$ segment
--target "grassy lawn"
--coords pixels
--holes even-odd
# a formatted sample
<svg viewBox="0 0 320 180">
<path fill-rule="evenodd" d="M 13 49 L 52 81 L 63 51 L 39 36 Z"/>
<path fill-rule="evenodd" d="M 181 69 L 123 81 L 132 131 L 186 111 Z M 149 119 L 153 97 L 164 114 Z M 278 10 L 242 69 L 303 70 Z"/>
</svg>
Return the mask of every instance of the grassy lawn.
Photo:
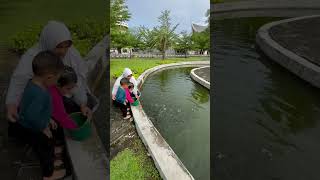
<svg viewBox="0 0 320 180">
<path fill-rule="evenodd" d="M 111 78 L 116 78 L 120 76 L 123 72 L 124 68 L 129 68 L 133 71 L 134 75 L 137 79 L 140 75 L 142 73 L 146 70 L 153 67 L 163 64 L 175 63 L 177 62 L 190 61 L 209 60 L 209 58 L 199 57 L 190 57 L 188 58 L 170 58 L 163 60 L 157 58 L 149 59 L 146 58 L 142 59 L 135 58 L 133 59 L 111 59 L 110 72 Z"/>
<path fill-rule="evenodd" d="M 157 170 L 153 163 L 152 158 L 148 157 L 145 148 L 142 143 L 139 139 L 135 139 L 132 147 L 130 147 L 117 154 L 117 156 L 112 159 L 110 163 L 110 179 L 121 180 L 159 180 L 161 179 Z"/>
</svg>

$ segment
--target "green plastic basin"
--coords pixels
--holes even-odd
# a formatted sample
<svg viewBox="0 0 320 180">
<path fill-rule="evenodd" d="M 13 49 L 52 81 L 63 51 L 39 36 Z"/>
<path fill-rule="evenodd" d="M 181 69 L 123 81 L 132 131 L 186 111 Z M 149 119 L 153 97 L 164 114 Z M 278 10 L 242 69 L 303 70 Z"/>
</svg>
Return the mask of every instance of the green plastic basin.
<svg viewBox="0 0 320 180">
<path fill-rule="evenodd" d="M 134 106 L 138 106 L 139 104 L 139 100 L 136 99 L 138 98 L 133 97 L 134 102 L 130 105 Z"/>
<path fill-rule="evenodd" d="M 70 137 L 75 140 L 80 141 L 87 139 L 91 134 L 91 126 L 90 121 L 88 121 L 86 116 L 83 116 L 81 112 L 77 112 L 75 113 L 71 113 L 70 116 L 73 121 L 78 125 L 78 128 L 74 129 L 72 129 L 68 130 Z"/>
</svg>

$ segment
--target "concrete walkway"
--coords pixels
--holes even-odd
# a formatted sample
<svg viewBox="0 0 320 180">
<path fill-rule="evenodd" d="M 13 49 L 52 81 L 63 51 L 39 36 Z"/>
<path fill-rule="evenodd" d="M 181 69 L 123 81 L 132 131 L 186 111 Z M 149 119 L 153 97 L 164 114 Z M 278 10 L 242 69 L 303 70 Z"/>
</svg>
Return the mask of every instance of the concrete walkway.
<svg viewBox="0 0 320 180">
<path fill-rule="evenodd" d="M 110 159 L 112 159 L 119 152 L 120 152 L 126 148 L 131 146 L 132 140 L 132 138 L 136 138 L 138 137 L 133 124 L 127 120 L 123 120 L 123 118 L 120 109 L 117 108 L 110 102 L 110 118 L 111 128 L 110 137 Z M 110 91 L 111 93 L 115 80 L 115 79 L 111 79 L 113 80 L 110 80 Z M 112 101 L 111 97 L 110 101 Z"/>
<path fill-rule="evenodd" d="M 210 82 L 210 67 L 204 67 L 206 68 L 196 69 L 194 72 L 195 74 L 200 77 L 209 82 Z"/>
<path fill-rule="evenodd" d="M 24 146 L 19 143 L 16 143 L 8 139 L 8 122 L 6 118 L 6 114 L 4 102 L 5 102 L 6 92 L 10 79 L 11 74 L 17 63 L 19 58 L 17 55 L 8 51 L 8 47 L 1 43 L 0 46 L 0 101 L 1 99 L 0 108 L 0 160 L 1 158 L 0 165 L 1 171 L 0 175 L 0 179 L 9 179 L 7 180 L 14 179 L 18 174 L 19 166 L 15 166 L 15 162 L 21 161 L 23 158 L 24 150 Z M 39 166 L 34 166 L 36 167 L 31 168 L 29 172 L 26 176 L 35 179 L 40 177 L 40 171 Z M 27 162 L 34 162 L 35 158 L 31 155 L 32 159 L 28 158 Z M 21 174 L 24 174 L 21 170 Z"/>
<path fill-rule="evenodd" d="M 314 86 L 320 88 L 320 62 L 318 58 L 320 57 L 317 49 L 319 44 L 319 32 L 316 31 L 320 18 L 320 15 L 313 16 L 309 16 L 287 19 L 266 24 L 259 29 L 257 33 L 256 40 L 257 44 L 263 52 L 273 60 L 299 77 L 304 80 L 308 82 Z"/>
<path fill-rule="evenodd" d="M 232 2 L 213 4 L 211 4 L 211 11 L 213 19 L 215 20 L 231 18 L 250 17 L 293 17 L 318 14 L 320 13 L 320 1 L 316 0 L 257 0 L 255 1 L 250 1 Z"/>
<path fill-rule="evenodd" d="M 306 59 L 315 64 L 320 65 L 320 55 L 319 51 L 320 43 L 320 17 L 314 17 L 316 18 L 311 18 L 299 20 L 281 24 L 275 26 L 270 29 L 269 33 L 273 40 L 274 40 L 282 46 L 300 56 Z"/>
</svg>

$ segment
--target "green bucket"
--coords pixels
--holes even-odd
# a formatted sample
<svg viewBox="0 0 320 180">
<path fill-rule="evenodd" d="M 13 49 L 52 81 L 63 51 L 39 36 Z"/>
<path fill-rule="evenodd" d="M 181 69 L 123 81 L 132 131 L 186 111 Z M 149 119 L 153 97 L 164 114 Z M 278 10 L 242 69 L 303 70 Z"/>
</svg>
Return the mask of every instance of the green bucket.
<svg viewBox="0 0 320 180">
<path fill-rule="evenodd" d="M 88 121 L 86 116 L 83 116 L 81 112 L 77 112 L 75 113 L 71 113 L 70 116 L 73 121 L 78 125 L 78 128 L 74 129 L 72 129 L 68 130 L 69 134 L 70 135 L 72 139 L 79 141 L 85 140 L 87 138 L 91 135 L 91 126 L 90 121 Z"/>
<path fill-rule="evenodd" d="M 134 106 L 138 106 L 139 104 L 139 100 L 138 100 L 135 98 L 133 98 L 134 102 L 130 105 Z"/>
</svg>

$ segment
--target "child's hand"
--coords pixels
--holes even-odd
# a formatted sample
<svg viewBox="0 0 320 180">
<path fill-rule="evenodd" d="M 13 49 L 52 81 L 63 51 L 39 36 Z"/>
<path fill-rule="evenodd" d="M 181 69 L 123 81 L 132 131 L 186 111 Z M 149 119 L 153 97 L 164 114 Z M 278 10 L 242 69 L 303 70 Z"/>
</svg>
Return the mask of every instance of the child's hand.
<svg viewBox="0 0 320 180">
<path fill-rule="evenodd" d="M 57 125 L 55 121 L 51 119 L 49 123 L 52 129 L 55 129 L 53 130 L 57 129 L 58 126 Z"/>
<path fill-rule="evenodd" d="M 114 95 L 112 95 L 112 100 L 116 100 L 116 96 Z"/>
<path fill-rule="evenodd" d="M 52 138 L 52 136 L 53 138 L 52 133 L 49 127 L 46 128 L 42 131 L 48 138 Z"/>
<path fill-rule="evenodd" d="M 83 115 L 88 117 L 89 118 L 93 117 L 92 116 L 92 112 L 90 108 L 85 105 L 81 105 L 80 108 Z"/>
</svg>

